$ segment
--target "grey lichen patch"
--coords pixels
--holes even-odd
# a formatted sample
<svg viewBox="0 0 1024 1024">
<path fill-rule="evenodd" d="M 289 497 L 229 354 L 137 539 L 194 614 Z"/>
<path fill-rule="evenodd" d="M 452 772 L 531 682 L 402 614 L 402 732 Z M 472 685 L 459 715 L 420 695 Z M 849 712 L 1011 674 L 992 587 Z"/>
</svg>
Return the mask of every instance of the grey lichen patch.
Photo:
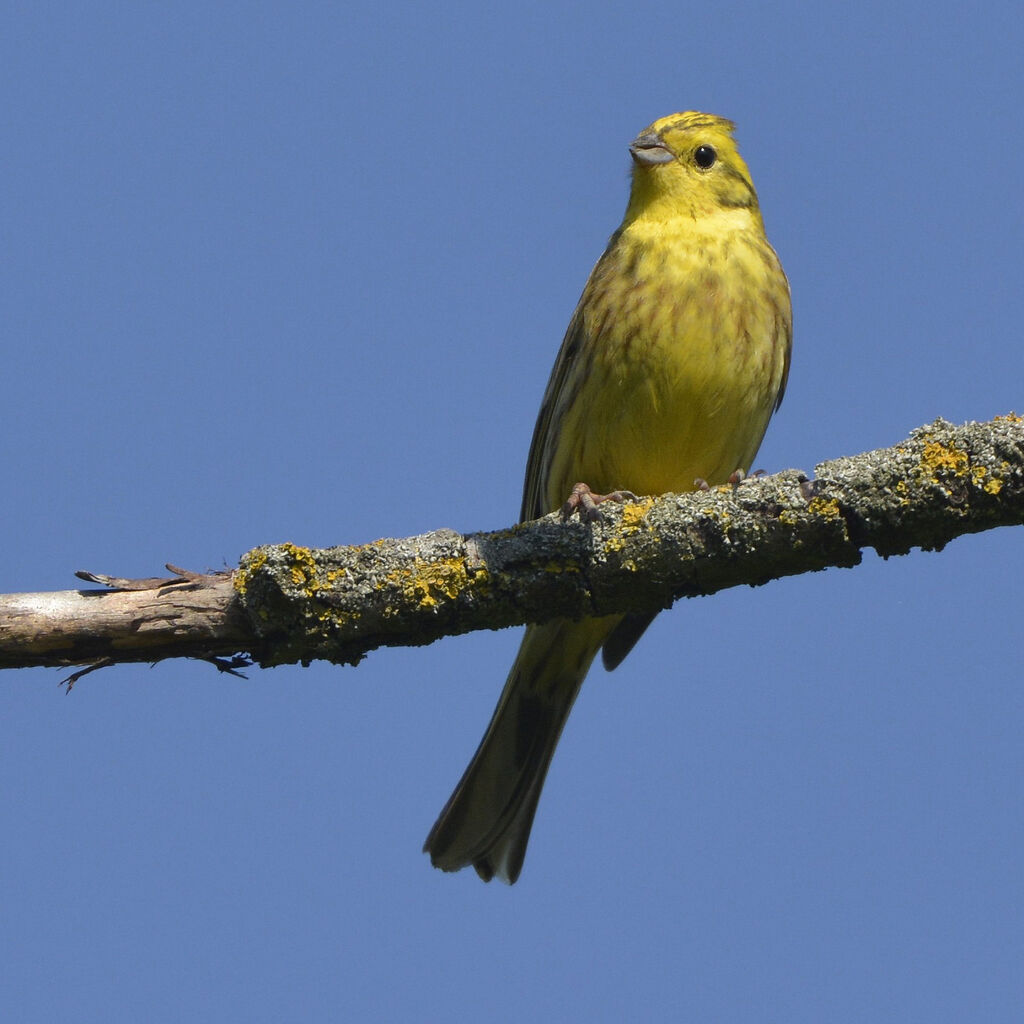
<svg viewBox="0 0 1024 1024">
<path fill-rule="evenodd" d="M 1024 432 L 1020 418 L 1011 415 L 988 423 L 970 423 L 957 427 L 942 419 L 914 430 L 908 440 L 894 447 L 835 460 L 816 467 L 817 484 L 837 500 L 856 544 L 873 546 L 883 557 L 906 553 L 913 547 L 938 550 L 954 536 L 982 529 L 1005 520 L 1005 509 L 999 502 L 1020 496 L 1020 470 Z"/>
<path fill-rule="evenodd" d="M 382 540 L 364 545 L 315 550 L 288 543 L 257 548 L 242 559 L 238 588 L 251 615 L 275 641 L 275 661 L 315 657 L 344 662 L 357 662 L 367 648 L 379 645 L 381 636 L 431 617 L 440 620 L 436 635 L 447 631 L 459 602 L 472 600 L 474 593 L 488 587 L 488 567 L 468 564 L 464 539 L 454 531 L 442 530 L 420 537 L 403 540 Z"/>
</svg>

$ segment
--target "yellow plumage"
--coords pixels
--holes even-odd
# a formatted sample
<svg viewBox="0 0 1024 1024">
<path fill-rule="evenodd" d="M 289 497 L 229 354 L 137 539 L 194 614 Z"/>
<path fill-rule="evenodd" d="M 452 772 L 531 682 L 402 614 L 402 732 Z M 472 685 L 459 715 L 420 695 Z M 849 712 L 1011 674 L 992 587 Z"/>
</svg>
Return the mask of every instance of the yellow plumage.
<svg viewBox="0 0 1024 1024">
<path fill-rule="evenodd" d="M 591 274 L 568 329 L 545 394 L 529 454 L 521 518 L 532 519 L 559 508 L 579 481 L 601 494 L 624 488 L 643 495 L 691 490 L 697 480 L 722 484 L 737 470 L 748 472 L 772 413 L 781 401 L 789 366 L 791 315 L 789 288 L 779 260 L 766 239 L 755 190 L 732 137 L 733 123 L 712 115 L 686 111 L 654 122 L 632 143 L 633 180 L 626 216 Z M 489 728 L 471 764 L 426 840 L 434 865 L 450 871 L 472 864 L 485 881 L 496 875 L 511 883 L 518 877 L 546 770 L 578 690 L 597 651 L 604 646 L 605 665 L 612 669 L 629 651 L 653 616 L 613 617 L 529 626 Z"/>
</svg>

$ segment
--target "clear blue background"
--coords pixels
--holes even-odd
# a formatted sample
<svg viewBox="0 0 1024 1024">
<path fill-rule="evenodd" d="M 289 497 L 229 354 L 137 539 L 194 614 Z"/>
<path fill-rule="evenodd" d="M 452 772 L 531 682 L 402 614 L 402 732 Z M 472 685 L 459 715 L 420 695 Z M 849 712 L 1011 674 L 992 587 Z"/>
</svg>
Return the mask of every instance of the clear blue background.
<svg viewBox="0 0 1024 1024">
<path fill-rule="evenodd" d="M 0 41 L 3 591 L 73 589 L 73 569 L 150 576 L 165 562 L 218 568 L 259 543 L 348 544 L 440 528 L 497 529 L 515 520 L 531 428 L 551 364 L 585 277 L 625 207 L 629 139 L 652 119 L 688 107 L 733 117 L 794 292 L 796 344 L 788 396 L 756 461 L 769 472 L 894 443 L 939 414 L 956 422 L 1024 410 L 1021 181 L 1024 18 L 1017 4 L 349 4 L 7 4 Z M 432 871 L 419 846 L 479 739 L 518 643 L 517 631 L 469 635 L 425 648 L 376 652 L 356 669 L 288 667 L 231 680 L 196 662 L 120 667 L 87 677 L 66 698 L 54 670 L 5 673 L 0 737 L 0 1013 L 10 1022 L 363 1020 L 1018 1021 L 1024 1000 L 1024 695 L 1020 630 L 1024 531 L 1003 530 L 911 556 L 690 601 L 663 616 L 621 670 L 589 679 L 552 767 L 522 879 L 514 889 Z"/>
</svg>

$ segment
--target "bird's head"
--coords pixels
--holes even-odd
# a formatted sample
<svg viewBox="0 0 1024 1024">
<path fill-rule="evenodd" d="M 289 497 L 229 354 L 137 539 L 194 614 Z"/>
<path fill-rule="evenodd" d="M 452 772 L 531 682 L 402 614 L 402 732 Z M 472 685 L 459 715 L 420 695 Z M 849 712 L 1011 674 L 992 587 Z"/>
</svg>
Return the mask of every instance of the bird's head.
<svg viewBox="0 0 1024 1024">
<path fill-rule="evenodd" d="M 746 209 L 760 223 L 758 200 L 748 169 L 733 139 L 734 123 L 718 116 L 690 111 L 670 115 L 656 121 L 642 131 L 629 147 L 633 162 L 633 176 L 627 221 L 643 216 L 691 216 L 695 219 L 721 211 Z"/>
</svg>

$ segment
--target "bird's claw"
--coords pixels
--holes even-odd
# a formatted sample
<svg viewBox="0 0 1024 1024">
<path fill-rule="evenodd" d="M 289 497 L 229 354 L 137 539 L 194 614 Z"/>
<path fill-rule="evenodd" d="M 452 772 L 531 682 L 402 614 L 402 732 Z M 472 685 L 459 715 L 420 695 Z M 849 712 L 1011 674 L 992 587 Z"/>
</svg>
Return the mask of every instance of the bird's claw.
<svg viewBox="0 0 1024 1024">
<path fill-rule="evenodd" d="M 741 468 L 736 468 L 724 483 L 733 487 L 737 487 L 747 479 L 756 478 L 765 475 L 765 471 L 760 469 L 748 474 Z M 694 486 L 695 490 L 708 491 L 712 488 L 706 479 L 699 477 L 694 480 Z"/>
<path fill-rule="evenodd" d="M 570 497 L 563 505 L 561 511 L 562 518 L 567 521 L 574 513 L 578 513 L 580 519 L 589 522 L 597 522 L 602 520 L 603 516 L 598 506 L 603 502 L 610 501 L 623 502 L 636 499 L 636 495 L 627 490 L 618 490 L 605 494 L 595 494 L 587 484 L 581 482 L 574 485 Z"/>
</svg>

